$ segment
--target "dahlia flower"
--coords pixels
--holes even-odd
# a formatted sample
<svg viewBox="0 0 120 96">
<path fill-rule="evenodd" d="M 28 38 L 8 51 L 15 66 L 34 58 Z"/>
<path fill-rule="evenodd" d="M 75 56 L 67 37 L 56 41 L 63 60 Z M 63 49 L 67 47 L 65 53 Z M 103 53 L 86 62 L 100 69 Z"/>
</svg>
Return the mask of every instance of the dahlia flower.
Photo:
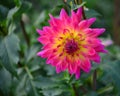
<svg viewBox="0 0 120 96">
<path fill-rule="evenodd" d="M 50 26 L 44 26 L 42 30 L 38 29 L 37 28 L 37 32 L 41 35 L 40 36 L 38 39 L 39 42 L 43 44 L 42 51 L 38 52 L 37 55 L 47 59 L 46 62 L 46 63 L 56 67 L 56 72 L 59 73 L 62 71 L 69 70 L 67 71 L 71 74 L 75 74 L 76 78 L 78 79 L 80 76 L 80 70 L 82 70 L 87 73 L 90 72 L 91 66 L 91 61 L 93 61 L 99 63 L 100 63 L 100 58 L 99 53 L 101 52 L 106 53 L 106 51 L 103 46 L 100 39 L 98 39 L 98 36 L 102 34 L 105 30 L 104 28 L 90 28 L 91 25 L 95 22 L 96 18 L 91 18 L 84 20 L 82 20 L 82 10 L 80 7 L 77 11 L 77 12 L 72 11 L 71 14 L 71 16 L 68 16 L 68 15 L 64 9 L 61 10 L 59 18 L 56 18 L 51 15 L 50 14 L 50 18 L 49 22 Z"/>
</svg>

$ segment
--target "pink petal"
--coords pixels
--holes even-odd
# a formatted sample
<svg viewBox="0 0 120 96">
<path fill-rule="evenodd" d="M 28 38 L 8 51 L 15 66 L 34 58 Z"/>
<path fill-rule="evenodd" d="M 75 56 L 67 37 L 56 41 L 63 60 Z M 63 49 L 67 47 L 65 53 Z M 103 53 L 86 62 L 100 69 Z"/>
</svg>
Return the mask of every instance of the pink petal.
<svg viewBox="0 0 120 96">
<path fill-rule="evenodd" d="M 38 38 L 38 41 L 43 44 L 47 44 L 49 41 L 47 37 L 46 36 L 42 36 Z"/>
<path fill-rule="evenodd" d="M 89 18 L 91 19 L 81 21 L 79 24 L 79 28 L 82 29 L 88 28 L 89 27 L 95 22 L 96 18 Z"/>
<path fill-rule="evenodd" d="M 97 53 L 93 56 L 89 57 L 90 59 L 97 63 L 100 63 L 100 57 Z"/>
<path fill-rule="evenodd" d="M 96 47 L 100 44 L 101 44 L 101 40 L 97 38 L 93 38 L 87 37 L 86 40 L 87 41 L 89 46 Z"/>
<path fill-rule="evenodd" d="M 64 59 L 63 62 L 61 64 L 61 70 L 63 71 L 67 69 L 68 65 L 68 64 Z"/>
<path fill-rule="evenodd" d="M 77 67 L 76 74 L 75 72 L 76 79 L 79 79 L 80 75 L 80 67 Z"/>
<path fill-rule="evenodd" d="M 104 33 L 105 31 L 105 29 L 103 28 L 97 28 L 95 29 L 96 28 L 92 29 L 95 34 L 96 32 L 95 37 L 96 37 Z"/>
<path fill-rule="evenodd" d="M 61 20 L 54 17 L 50 14 L 49 13 L 50 18 L 49 22 L 51 26 L 58 26 L 59 24 L 59 28 L 61 25 L 62 27 Z"/>
<path fill-rule="evenodd" d="M 57 26 L 53 26 L 52 29 L 54 33 L 53 36 L 59 33 L 60 31 L 60 25 L 59 27 Z M 59 24 L 58 23 L 58 25 L 59 25 Z"/>
<path fill-rule="evenodd" d="M 88 73 L 89 72 L 91 68 L 91 64 L 89 59 L 86 58 L 86 59 L 81 62 L 81 66 L 80 66 L 82 70 L 83 70 Z"/>
<path fill-rule="evenodd" d="M 56 72 L 59 73 L 61 72 L 61 67 L 59 66 L 56 67 Z"/>
<path fill-rule="evenodd" d="M 88 18 L 88 22 L 87 26 L 90 27 L 96 20 L 96 18 L 90 18 L 89 20 Z"/>
<path fill-rule="evenodd" d="M 48 64 L 52 64 L 54 59 L 56 56 L 54 54 L 50 54 L 48 58 L 47 59 L 46 63 Z"/>
<path fill-rule="evenodd" d="M 45 44 L 42 48 L 43 49 L 51 49 L 51 46 L 53 46 L 49 43 Z"/>
<path fill-rule="evenodd" d="M 62 20 L 66 20 L 68 17 L 69 19 L 69 17 L 66 11 L 64 11 L 66 10 L 62 8 L 61 12 L 60 13 L 60 19 Z"/>
<path fill-rule="evenodd" d="M 83 31 L 85 32 L 87 36 L 92 37 L 97 37 L 102 34 L 105 30 L 104 28 L 98 28 L 94 29 L 88 28 Z"/>
<path fill-rule="evenodd" d="M 81 20 L 82 16 L 82 7 L 80 7 L 77 11 L 76 15 L 78 16 L 79 22 Z"/>
<path fill-rule="evenodd" d="M 73 61 L 69 64 L 68 68 L 68 72 L 69 70 L 70 74 L 74 74 L 76 72 L 78 64 L 76 64 L 78 63 Z"/>
<path fill-rule="evenodd" d="M 46 35 L 49 36 L 53 34 L 53 32 L 51 28 L 52 27 L 46 26 L 44 27 L 43 28 L 43 34 L 41 35 L 45 35 L 44 36 Z"/>
<path fill-rule="evenodd" d="M 37 56 L 41 56 L 42 58 L 46 58 L 47 57 L 51 54 L 51 50 L 43 50 L 39 52 L 38 51 Z"/>
<path fill-rule="evenodd" d="M 52 61 L 51 65 L 53 66 L 57 66 L 60 61 L 59 57 L 55 56 Z"/>
<path fill-rule="evenodd" d="M 35 30 L 37 31 L 39 35 L 42 35 L 44 32 L 42 30 L 38 29 Z"/>
<path fill-rule="evenodd" d="M 92 56 L 92 55 L 96 54 L 95 50 L 93 48 L 89 48 L 88 51 L 88 55 Z"/>
<path fill-rule="evenodd" d="M 107 52 L 109 51 L 105 50 L 105 46 L 100 44 L 99 45 L 95 47 L 95 50 L 98 52 L 109 53 Z"/>
<path fill-rule="evenodd" d="M 44 26 L 46 27 L 43 27 L 44 32 L 47 34 L 51 33 L 51 28 L 48 26 Z"/>
<path fill-rule="evenodd" d="M 56 72 L 59 73 L 62 71 L 61 66 L 61 62 L 60 60 L 57 64 L 56 68 Z"/>
<path fill-rule="evenodd" d="M 79 21 L 77 16 L 75 12 L 72 10 L 71 15 L 72 13 L 71 18 L 71 19 L 73 23 L 78 23 Z"/>
</svg>

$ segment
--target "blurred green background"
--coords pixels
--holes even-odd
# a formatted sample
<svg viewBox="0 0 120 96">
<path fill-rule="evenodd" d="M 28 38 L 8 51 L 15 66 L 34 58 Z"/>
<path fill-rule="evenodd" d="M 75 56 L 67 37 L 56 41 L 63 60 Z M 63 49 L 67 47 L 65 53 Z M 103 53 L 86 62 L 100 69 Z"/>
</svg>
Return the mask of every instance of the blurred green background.
<svg viewBox="0 0 120 96">
<path fill-rule="evenodd" d="M 49 13 L 58 18 L 61 8 L 65 8 L 70 14 L 70 10 L 79 7 L 74 2 L 74 0 L 0 0 L 0 96 L 120 96 L 120 46 L 120 23 L 119 25 L 120 19 L 120 0 L 82 0 L 85 8 L 85 14 L 87 18 L 96 17 L 97 19 L 96 23 L 91 27 L 106 28 L 106 32 L 100 37 L 103 41 L 105 45 L 107 50 L 109 51 L 108 54 L 101 54 L 102 61 L 100 65 L 93 63 L 92 66 L 93 66 L 91 72 L 88 74 L 82 72 L 79 80 L 76 80 L 74 76 L 69 76 L 67 72 L 63 72 L 56 75 L 55 68 L 45 64 L 45 60 L 41 58 L 36 56 L 36 53 L 41 50 L 41 44 L 37 41 L 38 35 L 36 31 L 37 28 L 42 29 L 43 26 L 49 25 L 48 23 L 49 17 Z M 96 90 L 94 90 L 93 85 L 93 74 L 96 69 L 97 71 L 97 81 Z M 114 43 L 112 44 L 108 44 L 110 40 Z"/>
</svg>

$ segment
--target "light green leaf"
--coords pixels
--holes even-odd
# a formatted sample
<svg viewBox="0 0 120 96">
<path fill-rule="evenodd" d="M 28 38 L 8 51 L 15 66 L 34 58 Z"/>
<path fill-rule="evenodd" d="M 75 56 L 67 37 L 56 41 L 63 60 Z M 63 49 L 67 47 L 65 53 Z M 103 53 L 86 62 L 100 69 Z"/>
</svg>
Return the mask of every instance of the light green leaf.
<svg viewBox="0 0 120 96">
<path fill-rule="evenodd" d="M 78 5 L 74 4 L 75 5 L 70 7 L 72 8 L 70 9 L 75 10 L 85 5 L 87 3 L 85 2 L 81 3 L 83 4 Z"/>
<path fill-rule="evenodd" d="M 18 11 L 20 7 L 15 7 L 11 9 L 10 9 L 8 13 L 7 18 L 8 20 L 13 19 L 13 15 Z"/>
<path fill-rule="evenodd" d="M 12 22 L 11 23 L 8 29 L 9 34 L 10 34 L 15 31 L 16 27 L 16 24 Z"/>
<path fill-rule="evenodd" d="M 19 56 L 18 51 L 20 49 L 19 46 L 19 41 L 18 37 L 14 34 L 10 34 L 12 35 L 9 35 L 4 38 L 2 38 L 4 39 L 0 41 L 0 58 L 3 66 L 9 71 L 13 74 L 16 75 L 14 64 L 17 64 L 19 60 Z"/>
<path fill-rule="evenodd" d="M 45 95 L 43 96 L 61 96 L 59 95 L 63 93 L 62 92 L 64 91 L 64 89 L 52 88 L 50 89 L 46 89 L 39 92 L 41 92 Z"/>
</svg>

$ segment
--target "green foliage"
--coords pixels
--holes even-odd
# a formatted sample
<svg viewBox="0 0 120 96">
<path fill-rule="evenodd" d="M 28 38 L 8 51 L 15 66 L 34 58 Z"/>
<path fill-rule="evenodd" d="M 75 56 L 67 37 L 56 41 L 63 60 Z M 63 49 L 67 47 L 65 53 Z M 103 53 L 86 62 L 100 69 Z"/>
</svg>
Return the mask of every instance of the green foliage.
<svg viewBox="0 0 120 96">
<path fill-rule="evenodd" d="M 19 51 L 19 40 L 17 36 L 13 34 L 12 34 L 10 35 L 9 35 L 3 38 L 1 38 L 0 47 L 0 60 L 1 60 L 4 67 L 13 74 L 17 76 L 16 71 L 15 73 L 15 68 L 13 67 L 16 67 L 12 64 L 17 64 L 19 60 L 18 49 Z"/>
<path fill-rule="evenodd" d="M 119 71 L 120 65 L 120 61 L 118 61 L 110 62 L 112 61 L 108 62 L 110 61 L 106 62 L 103 64 L 104 65 L 100 67 L 104 70 L 104 73 L 102 78 L 101 78 L 103 83 L 105 84 L 112 83 L 117 87 L 117 88 L 119 92 L 120 86 L 120 81 L 119 83 L 120 78 L 120 74 L 119 76 L 120 70 Z"/>
<path fill-rule="evenodd" d="M 11 75 L 6 69 L 2 68 L 0 71 L 0 79 L 1 77 L 0 84 L 0 96 L 8 96 L 10 93 L 10 87 L 12 83 L 11 81 L 12 79 Z"/>
<path fill-rule="evenodd" d="M 2 0 L 0 3 L 0 96 L 77 96 L 76 93 L 77 92 L 79 96 L 120 96 L 120 75 L 119 77 L 120 69 L 119 71 L 120 65 L 120 47 L 113 45 L 107 47 L 109 53 L 105 55 L 101 54 L 102 60 L 101 64 L 97 64 L 93 63 L 91 72 L 88 74 L 81 72 L 81 76 L 79 80 L 76 80 L 74 76 L 70 76 L 67 71 L 58 74 L 55 72 L 55 68 L 45 63 L 46 60 L 41 58 L 36 55 L 39 50 L 41 49 L 41 45 L 37 42 L 38 35 L 36 31 L 37 27 L 38 28 L 42 29 L 43 26 L 48 25 L 49 16 L 48 14 L 50 13 L 57 17 L 61 9 L 61 8 L 65 8 L 69 14 L 72 8 L 74 10 L 84 5 L 85 9 L 85 14 L 87 18 L 93 17 L 97 17 L 97 22 L 91 27 L 103 27 L 107 28 L 107 33 L 102 37 L 107 38 L 106 36 L 110 36 L 111 28 L 112 23 L 109 23 L 113 17 L 111 16 L 112 12 L 109 9 L 113 2 L 110 0 L 106 0 L 101 2 L 101 0 L 95 1 L 97 0 L 86 0 L 81 4 L 76 4 L 74 0 L 65 0 L 68 2 L 64 2 L 61 0 L 23 0 Z M 93 74 L 96 69 L 97 71 L 97 83 L 96 90 L 93 90 L 93 85 L 92 87 L 93 82 L 92 77 L 93 79 Z"/>
<path fill-rule="evenodd" d="M 0 6 L 0 23 L 2 23 L 5 19 L 7 15 L 8 11 L 9 10 L 5 7 L 1 5 Z"/>
</svg>

